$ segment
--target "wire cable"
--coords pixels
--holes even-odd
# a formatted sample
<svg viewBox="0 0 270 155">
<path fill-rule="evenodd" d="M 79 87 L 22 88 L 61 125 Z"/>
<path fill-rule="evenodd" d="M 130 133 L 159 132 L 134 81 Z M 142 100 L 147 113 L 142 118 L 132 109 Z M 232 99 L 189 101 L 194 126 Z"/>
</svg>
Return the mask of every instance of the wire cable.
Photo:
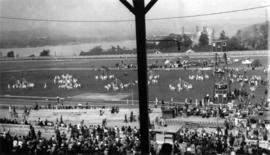
<svg viewBox="0 0 270 155">
<path fill-rule="evenodd" d="M 234 10 L 219 12 L 209 13 L 203 14 L 191 15 L 181 16 L 171 17 L 155 18 L 150 18 L 145 20 L 163 20 L 174 19 L 189 18 L 200 17 L 205 16 L 209 16 L 223 14 L 231 13 L 240 12 L 248 11 L 253 10 L 265 8 L 270 7 L 270 3 L 269 5 L 267 5 L 255 7 L 242 9 Z"/>
<path fill-rule="evenodd" d="M 127 22 L 136 21 L 132 19 L 114 20 L 71 20 L 53 19 L 46 19 L 28 18 L 13 17 L 5 16 L 0 16 L 0 19 L 14 20 L 27 21 L 46 22 L 51 22 L 70 23 L 112 23 L 123 22 Z M 262 6 L 248 8 L 242 9 L 234 10 L 219 12 L 209 13 L 192 15 L 180 16 L 170 17 L 152 18 L 148 18 L 145 20 L 151 21 L 166 20 L 177 19 L 190 18 L 206 16 L 209 16 L 223 14 L 239 12 L 254 10 L 263 8 L 270 7 L 270 4 Z"/>
</svg>

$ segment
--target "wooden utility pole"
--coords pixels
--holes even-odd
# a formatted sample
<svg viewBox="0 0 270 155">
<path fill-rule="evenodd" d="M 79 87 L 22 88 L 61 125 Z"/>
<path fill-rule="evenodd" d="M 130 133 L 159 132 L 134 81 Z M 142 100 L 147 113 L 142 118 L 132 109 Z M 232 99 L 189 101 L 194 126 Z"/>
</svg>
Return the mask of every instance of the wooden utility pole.
<svg viewBox="0 0 270 155">
<path fill-rule="evenodd" d="M 126 0 L 120 0 L 120 2 L 124 5 L 135 15 L 136 29 L 137 56 L 138 76 L 139 101 L 139 105 L 140 125 L 140 132 L 141 136 L 140 140 L 141 144 L 141 154 L 148 154 L 150 153 L 149 132 L 149 125 L 148 104 L 148 86 L 147 81 L 148 83 L 147 72 L 147 63 L 146 42 L 146 36 L 145 19 L 145 15 L 157 1 L 158 0 L 151 0 L 145 7 L 144 0 L 133 0 L 133 6 Z"/>
</svg>

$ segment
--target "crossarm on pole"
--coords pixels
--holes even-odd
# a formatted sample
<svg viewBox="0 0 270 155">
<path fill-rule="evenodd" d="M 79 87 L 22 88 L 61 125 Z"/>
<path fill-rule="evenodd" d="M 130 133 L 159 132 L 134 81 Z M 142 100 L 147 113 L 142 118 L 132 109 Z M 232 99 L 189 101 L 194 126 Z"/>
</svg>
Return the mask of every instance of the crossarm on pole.
<svg viewBox="0 0 270 155">
<path fill-rule="evenodd" d="M 147 5 L 145 8 L 145 14 L 148 12 L 157 1 L 158 0 L 151 0 Z"/>
<path fill-rule="evenodd" d="M 120 0 L 120 2 L 128 8 L 130 12 L 132 12 L 135 16 L 135 10 L 133 6 L 126 0 Z"/>
</svg>

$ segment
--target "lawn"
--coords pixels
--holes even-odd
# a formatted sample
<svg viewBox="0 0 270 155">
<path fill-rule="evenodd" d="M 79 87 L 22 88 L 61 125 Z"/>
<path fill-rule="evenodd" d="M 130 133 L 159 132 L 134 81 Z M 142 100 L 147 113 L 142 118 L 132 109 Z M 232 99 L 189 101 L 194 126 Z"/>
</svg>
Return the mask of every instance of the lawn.
<svg viewBox="0 0 270 155">
<path fill-rule="evenodd" d="M 133 90 L 133 97 L 136 101 L 138 98 L 138 90 L 137 85 L 131 88 L 114 92 L 112 91 L 107 91 L 103 86 L 107 84 L 113 80 L 107 80 L 103 81 L 95 79 L 95 76 L 103 73 L 103 71 L 98 71 L 90 70 L 86 71 L 74 70 L 42 70 L 40 71 L 10 72 L 0 72 L 0 95 L 11 95 L 34 96 L 57 97 L 55 96 L 66 97 L 71 97 L 77 95 L 88 93 L 106 93 L 111 95 L 115 95 L 120 93 L 129 94 L 128 99 L 131 99 L 131 93 Z M 155 100 L 156 96 L 159 99 L 163 99 L 168 101 L 172 98 L 176 101 L 184 101 L 186 97 L 194 100 L 197 98 L 199 99 L 206 95 L 207 93 L 211 95 L 213 90 L 213 82 L 212 71 L 205 71 L 205 74 L 209 75 L 209 79 L 206 79 L 202 81 L 191 80 L 187 79 L 189 74 L 193 74 L 196 72 L 189 70 L 172 70 L 168 71 L 164 70 L 158 70 L 153 72 L 160 75 L 159 82 L 155 85 L 149 85 L 149 100 Z M 82 86 L 81 88 L 69 90 L 58 88 L 58 86 L 53 83 L 53 78 L 57 75 L 66 74 L 66 73 L 70 74 L 74 77 L 78 79 Z M 119 82 L 126 83 L 137 80 L 137 71 L 127 70 L 113 70 L 104 72 L 107 74 L 114 74 L 117 79 L 119 79 Z M 176 85 L 179 78 L 180 78 L 190 83 L 192 83 L 193 87 L 191 90 L 183 90 L 179 92 L 175 91 L 170 91 L 169 84 Z M 35 84 L 36 85 L 32 88 L 21 89 L 17 88 L 12 88 L 8 89 L 8 84 L 12 84 L 17 80 L 22 80 L 22 78 L 26 79 L 27 81 Z M 266 75 L 260 70 L 249 70 L 246 75 L 263 75 L 265 79 Z M 265 87 L 261 86 L 256 89 L 256 95 L 260 96 L 264 96 Z M 237 88 L 240 86 L 236 83 L 232 87 Z M 47 87 L 45 90 L 44 86 L 45 82 Z M 249 91 L 248 87 L 245 88 Z"/>
</svg>

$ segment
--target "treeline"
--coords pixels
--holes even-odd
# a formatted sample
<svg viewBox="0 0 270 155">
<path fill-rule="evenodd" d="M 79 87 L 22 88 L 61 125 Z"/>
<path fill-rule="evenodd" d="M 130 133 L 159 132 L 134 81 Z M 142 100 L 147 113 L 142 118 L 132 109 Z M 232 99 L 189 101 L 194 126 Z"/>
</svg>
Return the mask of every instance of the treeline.
<svg viewBox="0 0 270 155">
<path fill-rule="evenodd" d="M 266 23 L 253 25 L 242 30 L 238 30 L 236 34 L 233 37 L 229 38 L 228 46 L 229 50 L 233 51 L 234 50 L 264 50 L 268 49 L 268 34 L 269 22 L 264 22 Z"/>
<path fill-rule="evenodd" d="M 209 38 L 207 34 L 207 33 L 202 32 L 199 39 L 199 43 L 197 44 L 195 44 L 193 40 L 187 35 L 186 34 L 182 35 L 175 34 L 171 34 L 157 41 L 147 41 L 147 48 L 149 51 L 154 50 L 159 50 L 162 52 L 167 53 L 179 51 L 180 52 L 184 52 L 190 49 L 191 49 L 195 51 L 207 51 L 211 50 L 212 46 L 209 45 Z"/>
<path fill-rule="evenodd" d="M 50 50 L 43 50 L 41 51 L 39 56 L 42 57 L 46 57 L 50 56 Z M 7 53 L 6 57 L 10 58 L 14 58 L 15 56 L 15 55 L 14 51 L 11 51 L 7 52 Z M 34 56 L 36 55 L 33 54 L 29 55 L 29 57 L 36 57 Z M 19 54 L 17 54 L 16 57 L 19 57 Z"/>
<path fill-rule="evenodd" d="M 229 51 L 250 50 L 265 50 L 269 47 L 267 47 L 268 39 L 268 27 L 269 25 L 267 21 L 266 23 L 253 25 L 242 30 L 238 30 L 236 34 L 234 36 L 230 37 L 227 36 L 225 31 L 222 31 L 217 39 L 219 40 L 223 40 L 227 41 L 227 48 Z M 198 43 L 191 39 L 188 35 L 183 35 L 171 34 L 155 42 L 153 41 L 148 41 L 147 44 L 147 49 L 157 49 L 162 51 L 163 52 L 176 52 L 177 50 L 180 52 L 184 52 L 190 49 L 201 52 L 211 51 L 212 50 L 212 46 L 209 39 L 209 35 L 205 32 L 201 32 L 201 33 L 198 39 Z M 180 41 L 180 46 L 179 44 Z"/>
<path fill-rule="evenodd" d="M 109 49 L 106 50 L 102 48 L 103 47 L 99 45 L 94 47 L 93 48 L 86 52 L 82 51 L 81 51 L 79 55 L 81 56 L 96 55 L 112 54 L 134 54 L 136 51 L 136 49 L 128 49 L 125 47 L 120 47 L 119 45 L 115 46 L 117 47 L 113 46 Z"/>
</svg>

